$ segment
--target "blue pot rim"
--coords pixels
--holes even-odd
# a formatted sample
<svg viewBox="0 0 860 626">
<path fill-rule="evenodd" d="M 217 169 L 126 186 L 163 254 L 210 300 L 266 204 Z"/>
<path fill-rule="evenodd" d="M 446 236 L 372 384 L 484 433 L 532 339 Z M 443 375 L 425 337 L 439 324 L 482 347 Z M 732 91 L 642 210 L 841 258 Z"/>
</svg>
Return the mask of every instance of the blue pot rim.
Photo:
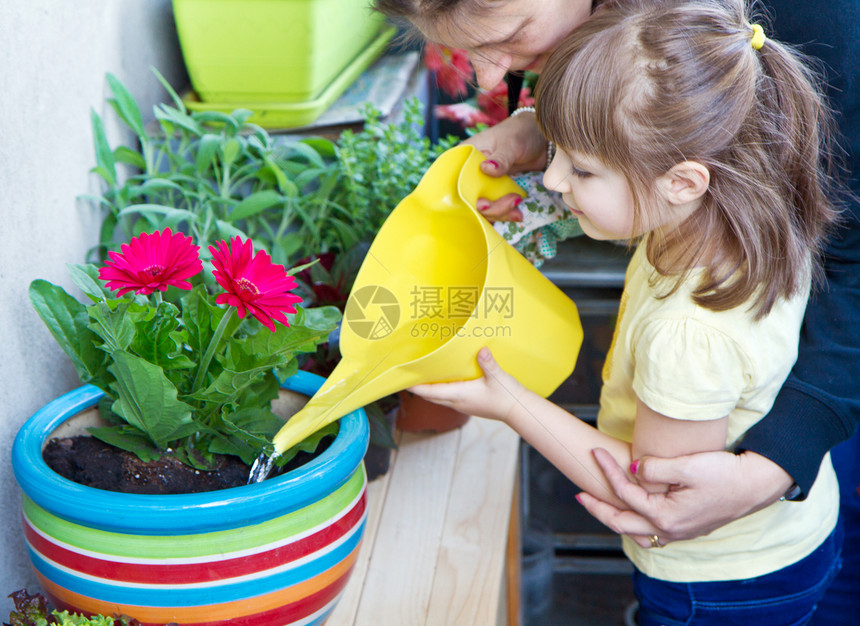
<svg viewBox="0 0 860 626">
<path fill-rule="evenodd" d="M 48 403 L 29 418 L 17 433 L 12 450 L 12 463 L 15 476 L 23 492 L 38 505 L 49 512 L 71 522 L 111 532 L 152 535 L 208 532 L 251 525 L 293 512 L 317 501 L 343 485 L 361 465 L 369 440 L 369 425 L 363 408 L 341 417 L 339 433 L 327 450 L 311 462 L 282 475 L 256 484 L 203 493 L 159 495 L 131 494 L 107 491 L 80 485 L 61 476 L 48 467 L 41 455 L 43 445 L 59 425 L 81 411 L 97 404 L 104 392 L 92 385 L 84 385 Z M 312 396 L 323 384 L 325 378 L 300 370 L 281 384 L 283 388 Z"/>
</svg>

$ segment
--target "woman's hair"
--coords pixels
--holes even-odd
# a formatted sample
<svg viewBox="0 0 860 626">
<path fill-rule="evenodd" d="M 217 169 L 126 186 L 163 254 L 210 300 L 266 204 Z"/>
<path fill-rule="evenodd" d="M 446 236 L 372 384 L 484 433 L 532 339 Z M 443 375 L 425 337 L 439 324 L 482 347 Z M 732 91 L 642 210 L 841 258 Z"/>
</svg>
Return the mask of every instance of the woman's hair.
<svg viewBox="0 0 860 626">
<path fill-rule="evenodd" d="M 454 11 L 463 9 L 466 5 L 482 3 L 484 0 L 374 0 L 373 4 L 375 9 L 391 17 L 401 17 L 409 20 L 422 19 L 434 20 L 447 15 Z"/>
<path fill-rule="evenodd" d="M 640 225 L 652 204 L 654 182 L 676 164 L 688 160 L 700 162 L 710 171 L 710 184 L 699 209 L 661 241 L 649 236 L 646 254 L 661 276 L 676 276 L 669 293 L 676 291 L 687 271 L 704 262 L 709 267 L 692 293 L 696 303 L 714 310 L 728 310 L 749 301 L 758 318 L 766 315 L 779 297 L 791 297 L 804 283 L 810 251 L 817 261 L 824 236 L 838 214 L 830 197 L 832 121 L 812 70 L 796 52 L 769 38 L 758 51 L 752 45 L 753 32 L 743 0 L 624 0 L 606 3 L 551 55 L 537 88 L 537 119 L 544 134 L 562 148 L 599 158 L 605 165 L 626 175 L 634 197 L 634 222 Z"/>
</svg>

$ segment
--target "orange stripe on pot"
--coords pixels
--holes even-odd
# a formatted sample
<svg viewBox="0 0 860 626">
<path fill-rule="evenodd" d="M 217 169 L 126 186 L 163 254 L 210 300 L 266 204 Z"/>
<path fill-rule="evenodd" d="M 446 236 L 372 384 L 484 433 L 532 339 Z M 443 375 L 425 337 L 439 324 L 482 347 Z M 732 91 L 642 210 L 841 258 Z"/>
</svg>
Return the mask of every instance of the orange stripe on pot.
<svg viewBox="0 0 860 626">
<path fill-rule="evenodd" d="M 186 607 L 150 607 L 110 603 L 76 593 L 59 586 L 36 572 L 43 589 L 59 603 L 93 614 L 111 615 L 122 614 L 133 617 L 144 623 L 161 624 L 172 622 L 183 624 L 196 625 L 238 618 L 274 610 L 289 604 L 301 601 L 319 592 L 342 578 L 347 577 L 357 558 L 360 544 L 343 560 L 328 570 L 312 578 L 282 590 L 264 595 L 226 603 Z M 201 622 L 201 617 L 205 618 L 206 622 Z"/>
</svg>

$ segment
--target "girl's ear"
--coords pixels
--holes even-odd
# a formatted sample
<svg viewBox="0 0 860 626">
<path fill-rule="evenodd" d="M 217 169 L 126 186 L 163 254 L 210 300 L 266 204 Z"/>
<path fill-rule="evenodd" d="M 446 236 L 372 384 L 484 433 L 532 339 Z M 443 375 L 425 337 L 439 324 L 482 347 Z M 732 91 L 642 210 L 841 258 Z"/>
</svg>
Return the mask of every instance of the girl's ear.
<svg viewBox="0 0 860 626">
<path fill-rule="evenodd" d="M 670 204 L 681 205 L 699 199 L 708 189 L 710 181 L 710 174 L 707 167 L 696 161 L 685 161 L 677 164 L 657 179 L 657 189 Z"/>
</svg>

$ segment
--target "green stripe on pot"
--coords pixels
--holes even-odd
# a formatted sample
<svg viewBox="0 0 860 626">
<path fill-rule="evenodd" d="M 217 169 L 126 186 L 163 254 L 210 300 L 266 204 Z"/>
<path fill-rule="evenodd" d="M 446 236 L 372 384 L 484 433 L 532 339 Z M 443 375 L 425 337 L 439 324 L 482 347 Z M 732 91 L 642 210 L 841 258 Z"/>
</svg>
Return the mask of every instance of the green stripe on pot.
<svg viewBox="0 0 860 626">
<path fill-rule="evenodd" d="M 365 482 L 363 464 L 353 474 L 347 482 L 336 491 L 318 502 L 298 511 L 252 526 L 230 530 L 190 535 L 164 536 L 124 534 L 94 529 L 71 523 L 44 510 L 26 496 L 22 496 L 23 510 L 30 522 L 43 533 L 76 548 L 107 555 L 127 557 L 144 557 L 148 559 L 163 559 L 196 557 L 240 551 L 276 542 L 307 531 L 328 521 L 340 511 L 346 509 L 359 496 Z"/>
</svg>

